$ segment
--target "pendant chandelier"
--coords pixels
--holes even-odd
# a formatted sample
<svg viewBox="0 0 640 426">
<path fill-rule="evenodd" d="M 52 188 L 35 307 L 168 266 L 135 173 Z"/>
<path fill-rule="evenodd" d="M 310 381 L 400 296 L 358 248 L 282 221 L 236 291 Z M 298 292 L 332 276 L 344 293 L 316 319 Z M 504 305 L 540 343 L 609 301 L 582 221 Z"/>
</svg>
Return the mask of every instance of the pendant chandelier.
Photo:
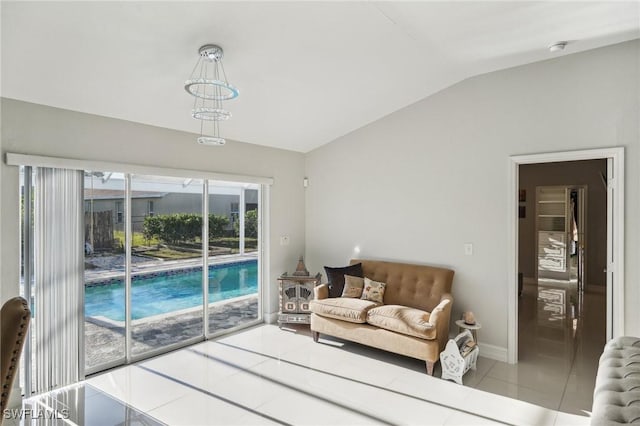
<svg viewBox="0 0 640 426">
<path fill-rule="evenodd" d="M 223 102 L 236 98 L 239 94 L 238 89 L 228 83 L 222 61 L 223 55 L 223 50 L 219 45 L 207 44 L 199 48 L 199 57 L 189 79 L 185 81 L 185 90 L 195 97 L 192 113 L 192 117 L 200 121 L 200 135 L 197 139 L 198 143 L 205 145 L 223 145 L 227 142 L 220 136 L 219 125 L 220 121 L 225 121 L 231 117 L 230 112 L 223 108 Z"/>
</svg>

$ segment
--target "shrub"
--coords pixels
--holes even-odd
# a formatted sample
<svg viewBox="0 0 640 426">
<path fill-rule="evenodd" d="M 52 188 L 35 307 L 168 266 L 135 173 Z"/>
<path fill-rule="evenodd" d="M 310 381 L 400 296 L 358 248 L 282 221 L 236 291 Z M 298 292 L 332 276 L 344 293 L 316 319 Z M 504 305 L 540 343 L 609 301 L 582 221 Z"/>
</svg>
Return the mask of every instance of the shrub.
<svg viewBox="0 0 640 426">
<path fill-rule="evenodd" d="M 143 236 L 149 241 L 155 238 L 159 238 L 162 234 L 163 228 L 163 224 L 160 216 L 145 216 L 143 224 Z"/>
<path fill-rule="evenodd" d="M 229 224 L 229 217 L 222 215 L 209 214 L 209 238 L 211 239 L 220 237 L 224 236 L 225 230 Z"/>
<path fill-rule="evenodd" d="M 186 235 L 181 235 L 184 231 L 180 219 L 177 214 L 171 214 L 167 215 L 164 215 L 160 217 L 162 224 L 162 232 L 160 237 L 163 241 L 167 243 L 174 244 L 182 239 L 186 240 Z"/>
<path fill-rule="evenodd" d="M 201 239 L 202 233 L 202 216 L 194 213 L 172 213 L 145 217 L 143 224 L 143 234 L 147 240 L 158 239 L 165 243 L 171 244 L 191 242 Z M 223 236 L 225 229 L 229 223 L 228 216 L 209 214 L 209 238 L 215 238 Z"/>
<path fill-rule="evenodd" d="M 258 230 L 258 210 L 250 210 L 245 212 L 245 238 L 257 238 Z M 239 221 L 234 222 L 234 234 L 237 238 L 239 235 Z"/>
</svg>

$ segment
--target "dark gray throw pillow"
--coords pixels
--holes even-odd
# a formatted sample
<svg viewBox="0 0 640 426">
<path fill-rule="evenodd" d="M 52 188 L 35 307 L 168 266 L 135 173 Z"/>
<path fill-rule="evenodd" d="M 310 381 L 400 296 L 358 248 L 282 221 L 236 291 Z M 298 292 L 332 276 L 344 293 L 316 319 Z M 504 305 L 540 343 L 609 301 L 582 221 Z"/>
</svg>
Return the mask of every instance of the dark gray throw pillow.
<svg viewBox="0 0 640 426">
<path fill-rule="evenodd" d="M 358 277 L 363 277 L 362 264 L 358 263 L 356 264 L 344 267 L 324 267 L 328 282 L 329 292 L 329 297 L 333 298 L 342 296 L 345 280 L 344 276 L 347 275 Z"/>
</svg>

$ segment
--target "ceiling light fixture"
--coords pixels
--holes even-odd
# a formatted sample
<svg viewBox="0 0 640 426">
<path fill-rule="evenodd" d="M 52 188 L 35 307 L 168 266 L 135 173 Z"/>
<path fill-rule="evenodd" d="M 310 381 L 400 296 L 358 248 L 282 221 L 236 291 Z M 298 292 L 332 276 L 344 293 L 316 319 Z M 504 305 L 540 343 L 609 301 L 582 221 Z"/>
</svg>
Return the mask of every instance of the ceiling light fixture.
<svg viewBox="0 0 640 426">
<path fill-rule="evenodd" d="M 560 41 L 552 44 L 548 46 L 549 51 L 553 53 L 563 51 L 567 45 L 569 43 L 566 41 Z"/>
<path fill-rule="evenodd" d="M 191 117 L 201 121 L 200 135 L 197 139 L 198 143 L 206 145 L 224 145 L 227 141 L 219 135 L 219 122 L 231 118 L 231 113 L 223 108 L 222 102 L 236 98 L 239 94 L 239 90 L 228 82 L 222 61 L 224 52 L 220 46 L 212 44 L 200 46 L 198 60 L 189 79 L 185 81 L 184 89 L 195 98 Z M 205 135 L 205 123 L 212 123 L 211 136 Z"/>
</svg>

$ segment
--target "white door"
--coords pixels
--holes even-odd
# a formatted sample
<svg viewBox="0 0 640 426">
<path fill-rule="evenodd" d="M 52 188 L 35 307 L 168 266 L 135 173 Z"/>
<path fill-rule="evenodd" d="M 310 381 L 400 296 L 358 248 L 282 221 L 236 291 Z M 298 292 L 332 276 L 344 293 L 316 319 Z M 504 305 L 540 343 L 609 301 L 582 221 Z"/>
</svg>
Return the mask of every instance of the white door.
<svg viewBox="0 0 640 426">
<path fill-rule="evenodd" d="M 607 322 L 606 331 L 606 339 L 609 340 L 614 337 L 614 326 L 619 328 L 620 324 L 614 324 L 613 317 L 613 309 L 609 309 L 613 306 L 614 296 L 613 290 L 614 288 L 615 280 L 620 278 L 614 275 L 614 264 L 617 260 L 614 256 L 616 255 L 614 245 L 614 214 L 618 213 L 614 209 L 615 203 L 615 195 L 614 188 L 616 185 L 614 173 L 614 158 L 608 158 L 607 163 L 607 252 L 606 286 L 607 298 L 607 313 L 606 318 Z"/>
</svg>

